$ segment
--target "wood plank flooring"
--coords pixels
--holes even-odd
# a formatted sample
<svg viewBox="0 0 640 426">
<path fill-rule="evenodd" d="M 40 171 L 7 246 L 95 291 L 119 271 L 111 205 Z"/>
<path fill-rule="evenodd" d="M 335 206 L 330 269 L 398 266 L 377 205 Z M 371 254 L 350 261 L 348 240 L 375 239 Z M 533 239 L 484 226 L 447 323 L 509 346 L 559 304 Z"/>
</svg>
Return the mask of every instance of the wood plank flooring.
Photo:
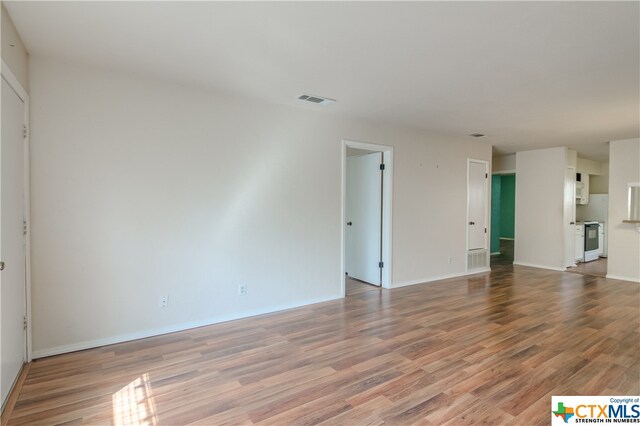
<svg viewBox="0 0 640 426">
<path fill-rule="evenodd" d="M 490 273 L 391 290 L 350 283 L 346 299 L 151 338 L 33 361 L 8 424 L 107 424 L 217 425 L 232 424 L 294 425 L 525 424 L 549 424 L 551 395 L 640 395 L 640 284 L 517 266 L 501 266 Z"/>
<path fill-rule="evenodd" d="M 512 238 L 511 240 L 501 238 L 499 241 L 499 254 L 491 255 L 490 258 L 490 264 L 491 268 L 496 267 L 503 266 L 512 265 L 514 261 L 514 250 L 515 242 Z"/>
<path fill-rule="evenodd" d="M 607 258 L 600 258 L 594 261 L 578 263 L 575 267 L 571 267 L 567 268 L 567 272 L 603 277 L 605 277 L 607 273 Z"/>
</svg>

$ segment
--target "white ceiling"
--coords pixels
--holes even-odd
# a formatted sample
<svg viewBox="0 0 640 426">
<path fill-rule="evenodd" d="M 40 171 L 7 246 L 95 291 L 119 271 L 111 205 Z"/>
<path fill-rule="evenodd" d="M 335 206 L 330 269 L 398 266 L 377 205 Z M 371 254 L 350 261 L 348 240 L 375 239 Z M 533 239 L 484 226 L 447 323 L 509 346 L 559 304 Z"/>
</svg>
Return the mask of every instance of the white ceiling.
<svg viewBox="0 0 640 426">
<path fill-rule="evenodd" d="M 60 57 L 145 74 L 303 108 L 320 108 L 327 112 L 401 124 L 451 135 L 488 134 L 483 140 L 494 145 L 498 154 L 565 144 L 597 160 L 608 157 L 606 141 L 640 136 L 640 2 L 149 2 L 8 2 L 4 3 L 31 54 Z M 322 108 L 295 100 L 303 92 L 338 99 L 337 103 Z"/>
</svg>

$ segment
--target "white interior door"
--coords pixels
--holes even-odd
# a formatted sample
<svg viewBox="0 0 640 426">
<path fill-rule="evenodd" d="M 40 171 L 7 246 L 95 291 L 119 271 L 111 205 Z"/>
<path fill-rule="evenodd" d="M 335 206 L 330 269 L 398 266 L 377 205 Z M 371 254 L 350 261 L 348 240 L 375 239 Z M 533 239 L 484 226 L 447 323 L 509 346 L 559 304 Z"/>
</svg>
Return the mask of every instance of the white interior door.
<svg viewBox="0 0 640 426">
<path fill-rule="evenodd" d="M 564 239 L 565 243 L 564 260 L 565 267 L 570 267 L 575 266 L 575 258 L 576 250 L 575 246 L 576 242 L 576 231 L 575 222 L 576 210 L 575 187 L 575 181 L 576 171 L 574 167 L 567 167 L 565 171 L 564 192 Z"/>
<path fill-rule="evenodd" d="M 0 387 L 3 404 L 26 358 L 26 333 L 23 323 L 26 312 L 25 271 L 25 238 L 23 233 L 24 209 L 24 144 L 23 129 L 25 113 L 23 102 L 3 77 L 0 94 L 2 112 L 1 121 L 0 173 L 1 181 L 0 212 L 0 259 L 4 264 L 4 268 L 0 273 L 0 316 L 1 324 L 0 351 L 1 374 Z"/>
<path fill-rule="evenodd" d="M 345 243 L 345 268 L 348 276 L 376 285 L 381 285 L 381 278 L 379 262 L 381 261 L 382 193 L 382 173 L 380 169 L 383 159 L 381 151 L 375 153 L 347 158 L 346 183 L 346 195 L 345 212 L 346 216 Z"/>
<path fill-rule="evenodd" d="M 488 188 L 488 174 L 487 163 L 470 160 L 468 164 L 468 215 L 467 234 L 468 238 L 467 245 L 468 250 L 485 249 L 487 246 L 487 210 Z"/>
</svg>

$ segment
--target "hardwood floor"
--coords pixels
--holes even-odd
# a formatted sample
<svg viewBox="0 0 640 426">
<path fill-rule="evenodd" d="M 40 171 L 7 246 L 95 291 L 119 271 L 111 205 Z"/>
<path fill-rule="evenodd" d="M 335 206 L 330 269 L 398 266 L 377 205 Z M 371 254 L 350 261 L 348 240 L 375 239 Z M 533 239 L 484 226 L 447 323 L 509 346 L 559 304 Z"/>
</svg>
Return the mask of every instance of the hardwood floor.
<svg viewBox="0 0 640 426">
<path fill-rule="evenodd" d="M 601 277 L 605 277 L 607 273 L 607 258 L 601 258 L 590 262 L 578 263 L 575 267 L 571 267 L 567 268 L 567 272 L 582 274 Z"/>
<path fill-rule="evenodd" d="M 511 240 L 505 239 L 500 239 L 500 247 L 499 254 L 493 255 L 490 256 L 490 265 L 492 268 L 502 266 L 512 265 L 514 261 L 514 248 L 515 242 L 512 238 Z"/>
<path fill-rule="evenodd" d="M 346 286 L 345 290 L 346 296 L 350 296 L 359 294 L 364 292 L 377 291 L 382 291 L 382 288 L 379 286 L 377 286 L 354 279 L 347 276 L 346 279 Z"/>
<path fill-rule="evenodd" d="M 549 424 L 551 395 L 640 395 L 640 284 L 517 266 L 501 266 L 489 273 L 391 290 L 350 286 L 346 299 L 95 349 L 33 361 L 8 424 L 161 424 L 165 425 L 282 424 L 372 425 L 381 424 Z"/>
</svg>

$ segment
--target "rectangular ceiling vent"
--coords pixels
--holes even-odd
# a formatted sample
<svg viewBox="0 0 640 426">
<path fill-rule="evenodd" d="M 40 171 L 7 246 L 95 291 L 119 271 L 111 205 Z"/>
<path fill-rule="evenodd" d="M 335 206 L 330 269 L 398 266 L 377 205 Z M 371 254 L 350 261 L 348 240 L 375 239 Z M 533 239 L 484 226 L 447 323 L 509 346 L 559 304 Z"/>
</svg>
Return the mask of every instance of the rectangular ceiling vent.
<svg viewBox="0 0 640 426">
<path fill-rule="evenodd" d="M 303 94 L 298 97 L 299 100 L 310 102 L 321 105 L 327 105 L 336 102 L 334 99 L 327 98 L 315 95 L 314 95 Z"/>
</svg>

